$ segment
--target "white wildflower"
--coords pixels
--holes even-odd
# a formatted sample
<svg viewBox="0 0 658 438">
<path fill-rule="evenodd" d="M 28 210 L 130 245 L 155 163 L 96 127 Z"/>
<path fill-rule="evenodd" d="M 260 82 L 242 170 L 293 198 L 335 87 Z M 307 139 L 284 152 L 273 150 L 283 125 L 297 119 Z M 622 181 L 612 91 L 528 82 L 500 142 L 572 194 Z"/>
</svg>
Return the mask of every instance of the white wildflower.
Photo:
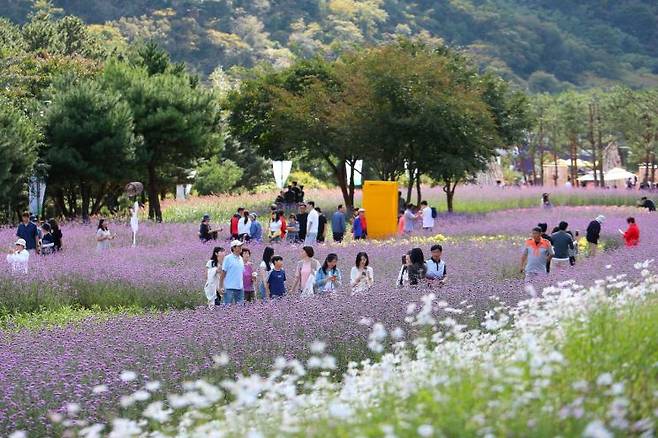
<svg viewBox="0 0 658 438">
<path fill-rule="evenodd" d="M 80 405 L 76 403 L 67 403 L 65 407 L 66 411 L 69 416 L 73 416 L 77 415 L 80 411 Z"/>
<path fill-rule="evenodd" d="M 229 362 L 229 357 L 227 353 L 223 352 L 218 355 L 214 355 L 213 358 L 213 362 L 218 366 L 226 366 Z"/>
<path fill-rule="evenodd" d="M 28 436 L 26 432 L 22 430 L 17 430 L 19 431 L 15 431 L 8 436 L 8 438 L 27 438 Z"/>
<path fill-rule="evenodd" d="M 51 422 L 56 423 L 61 423 L 64 419 L 64 415 L 58 412 L 52 412 L 48 414 L 48 416 Z"/>
<path fill-rule="evenodd" d="M 122 438 L 129 437 L 138 436 L 142 431 L 138 424 L 133 420 L 121 418 L 117 418 L 112 421 L 112 432 L 107 436 L 110 438 Z"/>
<path fill-rule="evenodd" d="M 126 370 L 121 373 L 120 376 L 121 381 L 125 382 L 126 383 L 134 380 L 137 378 L 137 374 L 135 372 Z"/>
<path fill-rule="evenodd" d="M 145 388 L 147 391 L 154 392 L 159 390 L 161 386 L 161 383 L 158 381 L 152 381 L 145 384 Z"/>
<path fill-rule="evenodd" d="M 92 390 L 93 394 L 100 394 L 108 391 L 108 389 L 107 385 L 102 384 L 94 386 Z"/>
<path fill-rule="evenodd" d="M 144 401 L 149 399 L 151 395 L 148 391 L 143 390 L 139 390 L 132 394 L 133 399 L 136 401 Z"/>
<path fill-rule="evenodd" d="M 324 353 L 326 345 L 324 342 L 319 341 L 315 340 L 310 346 L 310 349 L 313 354 L 320 354 Z"/>
<path fill-rule="evenodd" d="M 613 383 L 613 379 L 612 374 L 608 373 L 604 373 L 599 376 L 598 377 L 596 383 L 600 386 L 608 386 L 612 384 Z"/>
<path fill-rule="evenodd" d="M 86 438 L 98 438 L 102 437 L 102 432 L 105 428 L 104 424 L 97 423 L 84 428 L 79 431 L 79 436 Z"/>
<path fill-rule="evenodd" d="M 158 422 L 163 423 L 169 421 L 172 412 L 173 411 L 169 409 L 165 409 L 162 401 L 156 401 L 149 404 L 143 412 L 143 416 Z"/>
<path fill-rule="evenodd" d="M 127 396 L 125 395 L 120 397 L 119 402 L 119 403 L 122 408 L 126 408 L 131 406 L 135 403 L 135 399 L 131 396 Z"/>
<path fill-rule="evenodd" d="M 265 436 L 264 434 L 259 431 L 255 430 L 251 430 L 246 434 L 246 438 L 264 438 Z"/>
<path fill-rule="evenodd" d="M 404 331 L 402 328 L 398 327 L 395 327 L 391 333 L 391 337 L 395 340 L 400 340 L 404 338 Z"/>
<path fill-rule="evenodd" d="M 334 418 L 343 419 L 347 418 L 351 416 L 353 411 L 348 405 L 337 401 L 333 401 L 329 406 L 329 415 Z"/>
<path fill-rule="evenodd" d="M 315 356 L 311 356 L 307 362 L 307 367 L 310 369 L 315 369 L 320 368 L 322 364 L 322 360 L 319 357 Z"/>
<path fill-rule="evenodd" d="M 433 426 L 429 424 L 425 424 L 418 427 L 417 430 L 418 435 L 422 437 L 429 437 L 433 435 L 434 431 Z"/>
<path fill-rule="evenodd" d="M 604 424 L 599 420 L 594 420 L 587 425 L 583 433 L 583 438 L 613 438 L 613 434 L 607 430 Z"/>
</svg>

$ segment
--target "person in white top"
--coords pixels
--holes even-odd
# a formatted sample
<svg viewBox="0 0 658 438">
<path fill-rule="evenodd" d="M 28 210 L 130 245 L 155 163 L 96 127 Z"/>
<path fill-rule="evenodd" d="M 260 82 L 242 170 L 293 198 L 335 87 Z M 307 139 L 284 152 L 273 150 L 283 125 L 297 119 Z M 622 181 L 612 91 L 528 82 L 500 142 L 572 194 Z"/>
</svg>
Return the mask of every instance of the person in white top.
<svg viewBox="0 0 658 438">
<path fill-rule="evenodd" d="M 22 272 L 26 274 L 28 273 L 29 252 L 25 249 L 26 245 L 26 240 L 20 238 L 15 241 L 15 246 L 6 257 L 7 262 L 11 265 L 13 272 Z"/>
<path fill-rule="evenodd" d="M 238 235 L 240 240 L 246 241 L 250 240 L 251 219 L 249 212 L 245 210 L 243 213 L 243 218 L 240 218 L 238 222 Z"/>
<path fill-rule="evenodd" d="M 206 263 L 207 273 L 206 282 L 204 288 L 204 292 L 207 299 L 208 307 L 209 309 L 213 309 L 216 303 L 217 293 L 219 291 L 220 275 L 220 271 L 225 255 L 224 247 L 215 247 L 210 260 Z"/>
<path fill-rule="evenodd" d="M 282 223 L 280 218 L 277 212 L 273 211 L 271 214 L 271 219 L 269 225 L 269 238 L 270 242 L 277 242 L 281 241 L 282 231 Z"/>
<path fill-rule="evenodd" d="M 307 204 L 311 209 L 308 214 L 306 231 L 307 233 L 305 239 L 305 245 L 311 246 L 315 244 L 317 240 L 319 225 L 319 214 L 315 208 L 315 205 L 313 201 L 309 201 Z"/>
<path fill-rule="evenodd" d="M 356 257 L 355 266 L 351 268 L 350 279 L 350 285 L 352 290 L 352 294 L 355 294 L 368 291 L 374 284 L 374 273 L 372 267 L 369 266 L 369 258 L 366 252 L 359 252 Z"/>
<path fill-rule="evenodd" d="M 442 252 L 442 245 L 436 244 L 431 247 L 431 258 L 426 261 L 426 265 L 427 269 L 426 278 L 430 280 L 432 285 L 435 282 L 440 285 L 444 284 L 447 278 L 447 273 L 445 261 L 441 260 Z"/>
<path fill-rule="evenodd" d="M 116 238 L 116 234 L 112 234 L 107 227 L 106 222 L 105 224 L 105 219 L 100 219 L 98 224 L 98 228 L 96 233 L 97 247 L 96 249 L 100 251 L 105 250 L 110 248 L 110 240 L 114 240 Z"/>
<path fill-rule="evenodd" d="M 435 220 L 432 214 L 432 208 L 429 206 L 427 201 L 421 201 L 422 221 L 422 226 L 423 230 L 428 231 L 433 230 L 435 224 Z"/>
</svg>

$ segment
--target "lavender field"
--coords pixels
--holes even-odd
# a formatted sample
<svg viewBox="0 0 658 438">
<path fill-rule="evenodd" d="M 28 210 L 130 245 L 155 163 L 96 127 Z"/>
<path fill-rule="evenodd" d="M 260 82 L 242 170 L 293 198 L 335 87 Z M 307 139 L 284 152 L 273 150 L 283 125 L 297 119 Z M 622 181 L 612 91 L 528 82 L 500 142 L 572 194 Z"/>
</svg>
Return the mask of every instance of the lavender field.
<svg viewBox="0 0 658 438">
<path fill-rule="evenodd" d="M 546 221 L 551 229 L 561 220 L 569 221 L 571 230 L 584 232 L 588 222 L 600 213 L 607 216 L 602 235 L 606 251 L 594 258 L 581 256 L 574 268 L 554 274 L 536 288 L 572 279 L 585 286 L 615 274 L 637 275 L 633 264 L 656 256 L 658 216 L 629 207 L 560 207 L 549 210 L 519 209 L 474 215 L 458 214 L 441 218 L 434 233 L 387 241 L 318 246 L 316 257 L 322 261 L 328 252 L 337 252 L 343 276 L 348 276 L 357 251 L 367 251 L 374 269 L 376 286 L 366 295 L 351 296 L 346 290 L 333 295 L 301 299 L 292 296 L 284 300 L 209 310 L 204 307 L 205 263 L 213 248 L 196 240 L 196 223 L 142 225 L 138 247 L 130 248 L 130 230 L 126 225 L 114 224 L 110 229 L 119 235 L 110 251 L 96 253 L 93 226 L 74 225 L 64 226 L 64 252 L 31 260 L 29 276 L 13 275 L 4 264 L 0 269 L 0 299 L 4 312 L 31 312 L 63 305 L 85 307 L 135 306 L 146 310 L 144 315 L 120 315 L 105 320 L 92 317 L 68 326 L 36 330 L 5 328 L 0 333 L 0 436 L 20 428 L 35 436 L 57 432 L 61 426 L 47 422 L 48 415 L 65 412 L 67 402 L 79 404 L 80 416 L 92 421 L 106 420 L 120 413 L 120 399 L 149 382 L 159 381 L 163 392 L 180 390 L 180 383 L 203 377 L 216 380 L 267 372 L 277 357 L 304 360 L 312 355 L 309 345 L 320 339 L 337 362 L 331 376 L 339 380 L 350 362 L 379 356 L 368 347 L 370 329 L 359 322 L 367 319 L 409 332 L 416 330 L 406 320 L 408 305 L 429 292 L 427 285 L 414 289 L 399 289 L 394 286 L 401 255 L 415 245 L 422 248 L 428 258 L 431 243 L 442 242 L 449 276 L 446 286 L 431 290 L 464 324 L 479 324 L 487 311 L 503 303 L 512 306 L 530 295 L 518 271 L 521 244 L 535 224 Z M 625 229 L 625 218 L 634 215 L 643 233 L 639 247 L 625 249 L 617 229 Z M 283 256 L 289 273 L 299 257 L 299 247 L 278 244 L 275 251 Z M 230 360 L 228 367 L 216 368 L 216 357 L 226 354 Z M 1 229 L 0 241 L 12 241 L 13 229 Z M 253 255 L 259 260 L 264 245 L 250 244 Z M 134 371 L 137 379 L 122 379 L 122 371 Z"/>
</svg>

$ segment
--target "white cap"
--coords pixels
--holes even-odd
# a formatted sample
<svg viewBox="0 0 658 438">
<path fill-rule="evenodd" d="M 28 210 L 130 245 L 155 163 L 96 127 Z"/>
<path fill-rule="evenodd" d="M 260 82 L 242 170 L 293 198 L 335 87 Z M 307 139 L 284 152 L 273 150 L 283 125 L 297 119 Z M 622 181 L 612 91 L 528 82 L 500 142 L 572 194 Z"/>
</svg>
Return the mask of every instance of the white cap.
<svg viewBox="0 0 658 438">
<path fill-rule="evenodd" d="M 598 215 L 596 219 L 597 222 L 602 223 L 606 220 L 606 217 L 602 215 Z"/>
<path fill-rule="evenodd" d="M 16 240 L 15 245 L 20 245 L 24 247 L 25 249 L 26 245 L 26 241 L 24 239 L 20 238 Z"/>
<path fill-rule="evenodd" d="M 367 211 L 363 208 L 359 208 L 358 212 L 364 212 Z"/>
<path fill-rule="evenodd" d="M 233 240 L 230 245 L 231 248 L 238 246 L 242 246 L 243 244 L 243 242 L 239 240 Z"/>
</svg>

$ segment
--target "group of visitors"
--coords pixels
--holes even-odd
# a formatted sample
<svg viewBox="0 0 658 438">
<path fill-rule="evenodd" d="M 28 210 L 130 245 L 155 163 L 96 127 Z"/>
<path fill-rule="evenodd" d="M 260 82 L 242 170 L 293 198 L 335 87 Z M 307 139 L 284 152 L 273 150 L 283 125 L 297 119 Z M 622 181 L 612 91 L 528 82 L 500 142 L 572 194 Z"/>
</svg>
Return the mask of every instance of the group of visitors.
<svg viewBox="0 0 658 438">
<path fill-rule="evenodd" d="M 321 263 L 315 256 L 315 249 L 311 246 L 303 246 L 300 250 L 300 259 L 295 263 L 291 283 L 286 273 L 282 256 L 276 255 L 273 247 L 269 246 L 264 248 L 262 259 L 257 268 L 253 265 L 251 252 L 241 240 L 233 240 L 230 244 L 230 253 L 221 247 L 214 247 L 210 260 L 206 263 L 207 275 L 204 291 L 209 309 L 220 304 L 226 305 L 280 298 L 288 294 L 305 297 L 347 290 L 353 294 L 367 292 L 375 283 L 374 271 L 367 252 L 359 252 L 350 270 L 349 283 L 345 280 L 342 271 L 338 266 L 339 260 L 337 253 L 329 253 Z M 438 285 L 444 284 L 447 278 L 446 263 L 441 259 L 443 248 L 439 245 L 433 245 L 431 249 L 431 257 L 425 261 L 421 248 L 414 248 L 403 256 L 401 269 L 396 283 L 399 287 L 434 283 Z"/>
<path fill-rule="evenodd" d="M 524 274 L 527 282 L 547 274 L 553 269 L 559 270 L 566 267 L 575 265 L 577 256 L 579 252 L 579 232 L 572 233 L 568 228 L 568 222 L 562 221 L 552 230 L 552 234 L 547 235 L 547 223 L 540 223 L 532 230 L 531 237 L 525 241 L 522 251 L 520 272 Z M 596 256 L 601 242 L 601 234 L 602 226 L 606 219 L 604 215 L 599 215 L 587 225 L 585 240 L 590 256 Z M 628 225 L 626 230 L 618 230 L 622 236 L 627 247 L 638 246 L 640 238 L 640 231 L 634 217 L 628 217 L 626 221 Z"/>
<path fill-rule="evenodd" d="M 270 216 L 265 233 L 256 213 L 250 213 L 240 206 L 232 217 L 230 223 L 230 240 L 239 240 L 243 242 L 255 241 L 259 242 L 266 241 L 271 243 L 280 242 L 303 243 L 310 246 L 327 241 L 328 228 L 331 227 L 332 238 L 334 242 L 342 242 L 347 230 L 347 224 L 346 211 L 343 205 L 339 205 L 329 221 L 322 211 L 313 201 L 296 205 L 296 213 L 292 212 L 294 207 L 288 206 L 290 213 L 286 216 L 285 210 L 278 210 L 275 205 L 270 212 Z M 354 240 L 367 239 L 367 223 L 365 215 L 365 209 L 361 208 L 356 211 L 353 223 L 352 231 Z M 223 232 L 223 228 L 213 229 L 210 223 L 210 214 L 205 214 L 202 218 L 198 234 L 199 239 L 204 242 L 218 239 L 219 233 Z"/>
<path fill-rule="evenodd" d="M 24 212 L 21 218 L 21 222 L 17 228 L 16 235 L 17 239 L 6 258 L 11 267 L 13 272 L 22 272 L 27 273 L 29 260 L 31 254 L 49 255 L 62 249 L 62 238 L 63 236 L 58 223 L 55 219 L 44 220 L 40 221 L 28 212 Z"/>
<path fill-rule="evenodd" d="M 299 204 L 304 203 L 305 194 L 303 185 L 299 185 L 297 181 L 292 181 L 292 184 L 288 185 L 286 192 L 280 191 L 278 196 L 276 197 L 274 205 L 277 211 L 282 210 L 286 213 L 289 213 L 294 210 Z"/>
<path fill-rule="evenodd" d="M 403 211 L 400 212 L 398 220 L 398 234 L 411 234 L 416 227 L 416 224 L 420 224 L 422 230 L 427 232 L 433 230 L 435 225 L 435 220 L 437 216 L 437 211 L 434 207 L 430 207 L 427 201 L 423 200 L 418 207 L 410 203 L 406 204 Z"/>
</svg>

